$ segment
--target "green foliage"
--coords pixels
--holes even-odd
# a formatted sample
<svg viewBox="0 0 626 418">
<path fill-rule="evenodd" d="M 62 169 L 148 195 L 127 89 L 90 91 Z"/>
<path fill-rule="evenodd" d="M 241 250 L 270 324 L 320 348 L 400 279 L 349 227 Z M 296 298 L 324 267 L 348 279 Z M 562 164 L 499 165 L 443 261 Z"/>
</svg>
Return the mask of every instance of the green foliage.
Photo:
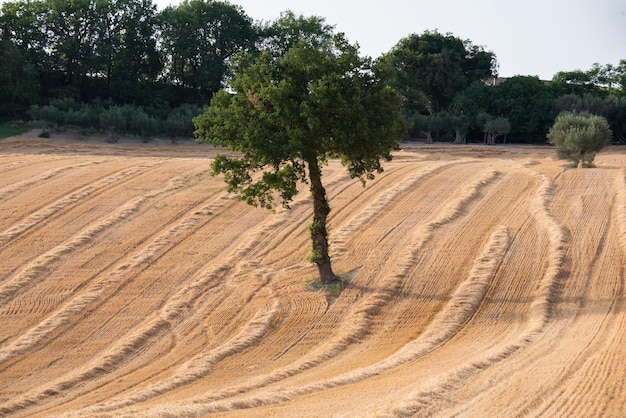
<svg viewBox="0 0 626 418">
<path fill-rule="evenodd" d="M 368 59 L 359 57 L 356 48 L 348 44 L 339 34 L 330 45 L 319 48 L 300 41 L 277 60 L 267 50 L 257 58 L 246 55 L 238 57 L 234 64 L 236 71 L 231 87 L 235 94 L 220 92 L 214 97 L 208 110 L 194 120 L 197 128 L 196 133 L 200 141 L 226 146 L 230 149 L 243 152 L 243 158 L 219 158 L 213 165 L 215 173 L 226 173 L 230 189 L 239 192 L 246 201 L 268 207 L 274 204 L 273 192 L 279 191 L 282 204 L 286 204 L 293 196 L 296 181 L 305 179 L 305 164 L 313 159 L 324 161 L 330 157 L 339 157 L 352 176 L 365 180 L 373 177 L 373 173 L 383 171 L 379 160 L 391 158 L 390 151 L 397 147 L 396 139 L 402 127 L 399 114 L 400 99 L 386 84 Z M 266 172 L 258 179 L 253 179 L 252 172 Z"/>
<path fill-rule="evenodd" d="M 228 60 L 237 52 L 253 47 L 257 35 L 249 17 L 238 7 L 222 1 L 204 0 L 187 0 L 177 6 L 170 6 L 158 15 L 156 5 L 150 0 L 22 0 L 3 4 L 0 19 L 0 30 L 3 42 L 0 52 L 0 78 L 11 78 L 10 86 L 15 99 L 11 108 L 3 109 L 0 105 L 0 116 L 26 110 L 34 103 L 47 103 L 50 98 L 71 97 L 79 101 L 89 102 L 98 97 L 114 100 L 117 104 L 134 103 L 145 106 L 158 101 L 175 105 L 186 102 L 208 103 L 212 94 L 221 87 L 227 73 Z"/>
<path fill-rule="evenodd" d="M 230 191 L 236 192 L 248 203 L 272 209 L 277 199 L 286 207 L 298 192 L 297 183 L 308 182 L 313 200 L 312 247 L 311 260 L 317 264 L 323 284 L 337 280 L 330 266 L 326 226 L 326 219 L 330 210 L 321 178 L 321 166 L 330 158 L 339 158 L 353 178 L 359 178 L 363 183 L 382 171 L 381 160 L 390 160 L 403 127 L 400 111 L 401 99 L 387 84 L 383 68 L 372 64 L 371 59 L 359 56 L 357 47 L 349 44 L 343 35 L 325 36 L 307 32 L 309 28 L 324 28 L 318 18 L 295 18 L 288 13 L 276 22 L 277 27 L 288 28 L 300 38 L 290 40 L 286 50 L 282 38 L 261 53 L 239 55 L 233 62 L 234 77 L 229 84 L 233 95 L 222 90 L 214 96 L 207 111 L 194 119 L 198 140 L 226 147 L 242 154 L 234 157 L 218 156 L 212 166 L 214 175 L 222 173 Z"/>
<path fill-rule="evenodd" d="M 570 160 L 575 166 L 582 160 L 583 166 L 589 167 L 594 159 L 595 154 L 611 143 L 612 133 L 605 118 L 601 116 L 586 113 L 564 112 L 557 117 L 554 124 L 550 129 L 547 136 L 549 141 L 557 147 L 557 154 L 559 158 Z"/>
<path fill-rule="evenodd" d="M 606 118 L 613 133 L 615 141 L 624 142 L 626 139 L 626 97 L 608 96 L 603 98 L 588 93 L 582 95 L 568 94 L 559 97 L 554 101 L 553 108 L 553 114 L 558 114 L 565 111 L 576 112 L 585 112 L 600 115 Z"/>
<path fill-rule="evenodd" d="M 550 86 L 537 77 L 523 76 L 517 76 L 509 79 L 497 86 L 493 87 L 491 106 L 486 110 L 493 115 L 505 115 L 510 123 L 510 133 L 514 136 L 527 138 L 533 141 L 543 141 L 553 119 L 551 112 L 553 102 L 555 95 Z"/>
<path fill-rule="evenodd" d="M 499 136 L 504 135 L 504 142 L 506 142 L 506 135 L 510 132 L 511 128 L 509 120 L 503 117 L 494 117 L 487 113 L 483 112 L 477 115 L 476 120 L 477 125 L 480 126 L 484 134 L 484 142 L 489 145 L 495 145 L 496 141 Z"/>
<path fill-rule="evenodd" d="M 587 94 L 603 97 L 607 95 L 620 96 L 626 96 L 626 59 L 622 59 L 618 65 L 607 64 L 603 66 L 598 63 L 593 64 L 589 70 L 585 71 L 579 70 L 558 72 L 552 79 L 553 86 L 559 90 L 560 94 L 575 94 L 580 96 Z"/>
<path fill-rule="evenodd" d="M 278 58 L 285 54 L 288 50 L 299 42 L 304 42 L 313 48 L 323 48 L 333 43 L 333 26 L 326 24 L 323 18 L 318 16 L 305 17 L 295 15 L 292 11 L 287 11 L 280 14 L 279 18 L 262 26 L 260 30 L 259 49 L 268 52 L 274 57 Z"/>
<path fill-rule="evenodd" d="M 160 121 L 154 117 L 149 115 L 141 108 L 136 108 L 131 111 L 130 114 L 128 129 L 130 133 L 136 133 L 144 137 L 152 137 L 156 135 L 160 132 Z M 189 123 L 191 123 L 191 119 L 189 119 Z"/>
<path fill-rule="evenodd" d="M 27 128 L 19 126 L 0 126 L 0 139 L 1 139 L 13 136 L 18 135 L 25 132 Z"/>
<path fill-rule="evenodd" d="M 39 88 L 39 81 L 36 76 L 35 68 L 32 64 L 25 60 L 23 52 L 7 40 L 0 40 L 0 98 L 0 118 L 19 118 L 23 117 L 31 104 L 37 100 L 37 95 Z"/>
<path fill-rule="evenodd" d="M 163 122 L 163 130 L 166 136 L 173 138 L 192 138 L 194 130 L 193 118 L 199 115 L 204 111 L 204 107 L 201 106 L 185 104 L 169 112 L 166 118 Z"/>
<path fill-rule="evenodd" d="M 51 100 L 50 106 L 31 106 L 30 114 L 33 120 L 33 125 L 38 126 L 68 129 L 78 129 L 83 132 L 92 132 L 96 131 L 120 134 L 136 135 L 144 138 L 148 138 L 163 134 L 171 138 L 193 138 L 193 118 L 202 112 L 203 107 L 192 105 L 186 105 L 173 109 L 151 107 L 147 108 L 131 105 L 116 106 L 110 102 L 95 101 L 91 103 L 81 103 L 71 99 Z"/>
<path fill-rule="evenodd" d="M 153 0 L 16 0 L 2 3 L 0 11 L 0 115 L 0 120 L 26 119 L 29 109 L 35 105 L 50 126 L 80 127 L 84 131 L 100 130 L 100 113 L 114 105 L 140 107 L 145 111 L 127 115 L 126 130 L 144 136 L 159 130 L 169 136 L 188 136 L 193 128 L 188 121 L 188 113 L 181 114 L 175 109 L 185 103 L 207 105 L 215 92 L 222 89 L 239 67 L 248 68 L 264 50 L 275 62 L 301 41 L 314 48 L 332 50 L 334 31 L 321 17 L 302 17 L 286 11 L 274 22 L 254 24 L 239 6 L 216 0 L 187 0 L 158 12 Z M 403 109 L 410 125 L 418 114 L 431 115 L 449 111 L 457 121 L 444 129 L 427 131 L 438 140 L 449 138 L 452 132 L 456 133 L 455 142 L 464 142 L 465 132 L 471 140 L 480 136 L 483 127 L 475 122 L 480 112 L 506 116 L 510 123 L 509 140 L 520 142 L 543 141 L 555 115 L 562 110 L 588 111 L 606 117 L 617 142 L 626 142 L 626 60 L 606 65 L 594 64 L 591 69 L 559 72 L 549 84 L 534 77 L 514 77 L 498 85 L 485 85 L 498 72 L 495 55 L 481 47 L 447 34 L 426 31 L 400 40 L 377 64 L 377 74 L 382 74 L 404 98 Z M 561 102 L 553 107 L 553 99 L 569 94 L 579 96 L 583 105 Z M 78 107 L 65 108 L 57 100 L 70 98 Z M 412 134 L 421 134 L 422 129 L 413 126 Z M 238 52 L 248 53 L 235 59 Z"/>
<path fill-rule="evenodd" d="M 393 85 L 405 100 L 405 107 L 425 113 L 430 113 L 448 110 L 456 95 L 464 90 L 474 82 L 484 80 L 494 75 L 496 70 L 495 54 L 486 51 L 481 47 L 472 45 L 469 41 L 464 41 L 449 34 L 443 35 L 437 32 L 426 31 L 421 35 L 413 34 L 399 41 L 389 53 L 384 56 L 384 60 L 393 73 Z"/>
<path fill-rule="evenodd" d="M 168 64 L 166 68 L 166 76 L 171 82 L 191 89 L 193 102 L 207 103 L 213 94 L 219 90 L 228 73 L 228 60 L 238 52 L 247 50 L 253 47 L 256 36 L 251 20 L 239 6 L 232 5 L 226 2 L 209 0 L 185 0 L 176 6 L 168 6 L 160 14 L 164 55 Z"/>
<path fill-rule="evenodd" d="M 121 107 L 117 106 L 113 106 L 100 113 L 99 117 L 99 121 L 100 127 L 103 131 L 108 132 L 112 132 L 121 133 L 127 131 L 127 119 Z"/>
</svg>

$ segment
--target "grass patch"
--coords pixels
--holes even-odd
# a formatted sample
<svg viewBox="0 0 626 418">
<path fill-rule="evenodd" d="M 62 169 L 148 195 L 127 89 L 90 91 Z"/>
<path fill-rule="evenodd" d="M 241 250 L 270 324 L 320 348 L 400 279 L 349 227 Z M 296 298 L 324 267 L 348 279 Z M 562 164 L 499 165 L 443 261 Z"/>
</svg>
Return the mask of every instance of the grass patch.
<svg viewBox="0 0 626 418">
<path fill-rule="evenodd" d="M 22 134 L 28 130 L 27 128 L 23 127 L 0 126 L 0 139 L 2 139 L 13 136 Z"/>
<path fill-rule="evenodd" d="M 349 272 L 337 275 L 338 280 L 330 284 L 322 284 L 320 279 L 318 278 L 312 281 L 307 284 L 307 289 L 311 291 L 318 292 L 323 292 L 329 302 L 335 300 L 348 285 L 358 270 L 358 268 Z"/>
</svg>

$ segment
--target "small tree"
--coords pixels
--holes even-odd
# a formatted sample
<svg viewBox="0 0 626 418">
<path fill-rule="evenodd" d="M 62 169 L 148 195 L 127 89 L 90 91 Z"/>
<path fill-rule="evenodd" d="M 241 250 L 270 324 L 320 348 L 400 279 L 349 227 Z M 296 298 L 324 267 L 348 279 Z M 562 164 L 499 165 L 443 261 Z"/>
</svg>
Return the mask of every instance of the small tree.
<svg viewBox="0 0 626 418">
<path fill-rule="evenodd" d="M 384 71 L 372 64 L 371 59 L 358 56 L 358 47 L 350 45 L 340 33 L 332 37 L 302 37 L 290 40 L 289 45 L 269 45 L 260 56 L 249 54 L 239 55 L 233 64 L 233 78 L 230 84 L 231 94 L 223 90 L 214 96 L 207 111 L 194 119 L 198 141 L 227 147 L 242 154 L 234 157 L 219 155 L 212 163 L 213 174 L 223 173 L 229 191 L 238 193 L 241 199 L 253 205 L 272 209 L 277 197 L 286 208 L 298 191 L 297 182 L 308 182 L 313 200 L 313 220 L 310 229 L 312 248 L 310 260 L 317 265 L 322 283 L 327 284 L 338 279 L 333 272 L 329 255 L 326 222 L 330 210 L 322 180 L 322 167 L 329 158 L 339 158 L 352 177 L 365 181 L 374 177 L 374 172 L 382 172 L 381 159 L 390 160 L 403 128 L 400 97 L 387 85 Z M 323 31 L 327 30 L 319 18 L 293 19 L 293 15 L 285 15 L 279 25 L 291 24 Z"/>
<path fill-rule="evenodd" d="M 506 139 L 507 135 L 510 131 L 510 124 L 507 118 L 501 117 L 490 119 L 485 123 L 484 128 L 483 128 L 487 138 L 487 145 L 495 145 L 496 140 L 499 136 L 503 135 L 503 142 L 506 143 Z"/>
<path fill-rule="evenodd" d="M 612 137 L 612 132 L 605 118 L 601 116 L 585 113 L 563 112 L 556 119 L 554 124 L 550 129 L 547 136 L 548 140 L 557 147 L 557 154 L 560 159 L 566 159 L 572 161 L 573 165 L 580 167 L 591 167 L 595 154 L 611 143 Z"/>
</svg>

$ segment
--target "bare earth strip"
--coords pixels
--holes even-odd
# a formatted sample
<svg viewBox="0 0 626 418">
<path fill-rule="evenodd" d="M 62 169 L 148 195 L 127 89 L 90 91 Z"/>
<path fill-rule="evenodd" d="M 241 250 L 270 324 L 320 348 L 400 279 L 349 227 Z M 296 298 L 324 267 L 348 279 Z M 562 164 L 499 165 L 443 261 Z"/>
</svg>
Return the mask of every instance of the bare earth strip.
<svg viewBox="0 0 626 418">
<path fill-rule="evenodd" d="M 339 162 L 331 159 L 323 174 L 332 209 L 329 221 L 334 270 L 348 274 L 351 283 L 334 300 L 308 288 L 317 271 L 307 262 L 311 211 L 306 185 L 288 210 L 267 211 L 247 206 L 228 193 L 220 177 L 210 177 L 209 163 L 219 150 L 196 144 L 142 143 L 131 139 L 108 145 L 100 139 L 71 137 L 45 140 L 26 135 L 0 141 L 0 416 L 8 416 L 426 416 L 624 416 L 626 412 L 626 328 L 624 268 L 626 244 L 626 154 L 617 147 L 598 155 L 595 169 L 565 171 L 550 147 L 404 144 L 378 178 L 364 187 L 348 177 Z"/>
</svg>

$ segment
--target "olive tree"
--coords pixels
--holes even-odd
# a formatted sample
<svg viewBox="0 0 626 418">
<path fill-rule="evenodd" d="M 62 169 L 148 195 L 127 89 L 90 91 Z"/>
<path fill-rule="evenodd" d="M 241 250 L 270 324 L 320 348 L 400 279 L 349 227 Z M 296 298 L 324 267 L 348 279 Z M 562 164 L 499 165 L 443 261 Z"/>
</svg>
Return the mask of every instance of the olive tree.
<svg viewBox="0 0 626 418">
<path fill-rule="evenodd" d="M 279 201 L 285 208 L 298 192 L 298 182 L 308 183 L 312 197 L 313 217 L 310 232 L 312 243 L 311 261 L 317 265 L 322 283 L 327 284 L 338 279 L 332 269 L 328 248 L 327 219 L 330 209 L 322 179 L 322 166 L 331 158 L 339 158 L 352 178 L 358 178 L 364 183 L 382 171 L 381 160 L 391 160 L 391 151 L 398 148 L 397 141 L 402 132 L 401 99 L 386 83 L 386 74 L 367 57 L 359 56 L 358 47 L 348 43 L 342 34 L 337 34 L 320 43 L 322 37 L 291 39 L 288 47 L 269 48 L 259 54 L 241 54 L 233 62 L 233 77 L 229 84 L 229 91 L 222 91 L 214 96 L 206 112 L 194 119 L 198 140 L 240 152 L 235 156 L 218 155 L 212 163 L 213 174 L 223 173 L 230 192 L 236 192 L 241 199 L 252 205 L 271 208 Z M 313 24 L 317 29 L 326 30 L 319 18 L 293 20 L 293 15 L 287 15 L 293 24 Z"/>
<path fill-rule="evenodd" d="M 604 117 L 587 113 L 563 112 L 556 119 L 554 124 L 550 129 L 547 136 L 548 140 L 557 147 L 557 154 L 559 158 L 569 160 L 575 165 L 579 167 L 590 167 L 596 153 L 608 145 L 609 145 L 612 139 L 612 132 L 605 118 Z"/>
</svg>

